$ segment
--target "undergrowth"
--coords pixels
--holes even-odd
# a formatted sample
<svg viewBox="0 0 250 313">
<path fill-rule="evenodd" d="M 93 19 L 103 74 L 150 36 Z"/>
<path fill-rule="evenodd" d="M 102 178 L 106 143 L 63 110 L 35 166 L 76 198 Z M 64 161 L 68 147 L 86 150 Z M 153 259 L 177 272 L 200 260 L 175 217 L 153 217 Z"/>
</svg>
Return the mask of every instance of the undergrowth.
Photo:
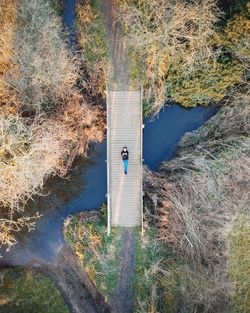
<svg viewBox="0 0 250 313">
<path fill-rule="evenodd" d="M 167 250 L 171 246 L 175 256 L 181 263 L 178 267 L 179 276 L 178 281 L 178 295 L 173 300 L 173 306 L 166 302 L 169 312 L 219 312 L 247 312 L 246 300 L 247 296 L 248 275 L 245 268 L 249 265 L 249 258 L 245 252 L 249 243 L 249 229 L 246 223 L 236 222 L 239 215 L 249 219 L 249 176 L 250 172 L 249 155 L 249 120 L 250 116 L 249 95 L 249 88 L 245 88 L 240 92 L 235 94 L 206 124 L 196 131 L 186 134 L 181 141 L 177 149 L 177 157 L 171 161 L 163 163 L 160 169 L 156 174 L 145 169 L 144 173 L 145 203 L 145 211 L 149 225 L 157 225 L 157 239 L 165 245 Z M 166 279 L 162 289 L 168 289 Z M 163 303 L 167 298 L 162 296 L 159 301 Z"/>
<path fill-rule="evenodd" d="M 84 81 L 80 57 L 69 48 L 68 35 L 58 14 L 61 7 L 61 2 L 53 0 L 15 1 L 3 0 L 0 5 L 1 30 L 0 35 L 0 190 L 0 204 L 1 208 L 0 225 L 1 232 L 0 246 L 4 245 L 8 249 L 17 242 L 15 233 L 25 227 L 29 230 L 34 229 L 34 220 L 23 218 L 17 220 L 17 212 L 19 217 L 25 215 L 24 211 L 25 203 L 35 195 L 39 194 L 48 178 L 54 175 L 66 175 L 68 169 L 77 155 L 86 155 L 90 142 L 98 142 L 103 139 L 104 121 L 104 114 L 99 104 L 93 83 Z M 81 88 L 84 83 L 85 89 Z"/>
<path fill-rule="evenodd" d="M 233 86 L 238 86 L 243 81 L 244 71 L 248 68 L 249 56 L 249 46 L 248 42 L 249 32 L 249 0 L 241 9 L 241 13 L 236 10 L 223 25 L 218 23 L 224 18 L 221 10 L 220 1 L 174 1 L 157 0 L 143 1 L 130 1 L 118 0 L 119 6 L 116 19 L 121 23 L 127 43 L 130 62 L 129 74 L 131 85 L 143 84 L 145 100 L 149 103 L 151 113 L 157 114 L 167 101 L 175 101 L 186 107 L 192 107 L 198 105 L 205 105 L 222 100 Z"/>
<path fill-rule="evenodd" d="M 0 312 L 5 313 L 9 312 L 14 313 L 69 313 L 69 312 L 65 305 L 63 297 L 50 280 L 43 275 L 32 270 L 23 270 L 5 269 L 0 272 Z"/>
<path fill-rule="evenodd" d="M 65 221 L 64 230 L 65 240 L 70 243 L 96 287 L 98 291 L 102 293 L 106 299 L 106 300 L 111 298 L 117 285 L 118 277 L 118 271 L 120 263 L 119 256 L 121 245 L 121 237 L 122 231 L 119 229 L 112 229 L 110 236 L 107 236 L 107 225 L 105 216 L 102 211 L 101 213 L 97 212 L 81 213 L 70 217 Z"/>
<path fill-rule="evenodd" d="M 106 80 L 108 73 L 108 60 L 109 56 L 108 47 L 108 40 L 106 32 L 104 26 L 104 22 L 101 15 L 100 2 L 99 0 L 91 0 L 83 1 L 79 0 L 76 7 L 77 21 L 76 23 L 79 34 L 79 43 L 83 51 L 84 62 L 93 80 L 98 88 L 98 90 L 103 97 L 105 97 L 104 91 L 106 90 Z"/>
</svg>

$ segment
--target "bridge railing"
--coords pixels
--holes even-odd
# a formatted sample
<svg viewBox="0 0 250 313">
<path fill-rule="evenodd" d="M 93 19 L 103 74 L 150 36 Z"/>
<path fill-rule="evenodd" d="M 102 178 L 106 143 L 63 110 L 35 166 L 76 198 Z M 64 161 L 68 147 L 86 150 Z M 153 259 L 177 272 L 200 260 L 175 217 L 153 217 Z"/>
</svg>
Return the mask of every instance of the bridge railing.
<svg viewBox="0 0 250 313">
<path fill-rule="evenodd" d="M 143 88 L 142 84 L 140 88 L 141 94 L 141 112 L 140 127 L 141 145 L 140 150 L 141 148 L 141 154 L 140 158 L 141 166 L 141 187 L 140 185 L 141 191 L 140 189 L 141 197 L 140 201 L 141 219 L 141 231 L 143 236 L 144 227 L 143 229 L 143 130 L 144 126 L 143 121 Z"/>
<path fill-rule="evenodd" d="M 110 125 L 109 121 L 111 117 L 110 110 L 109 101 L 109 97 L 107 87 L 106 89 L 106 122 L 107 128 L 106 126 L 107 132 L 107 150 L 106 154 L 107 160 L 106 159 L 107 167 L 107 231 L 108 235 L 110 234 L 111 226 L 111 219 L 110 212 L 111 214 L 110 201 L 110 167 L 109 160 L 110 146 L 109 142 L 110 138 L 110 130 L 108 125 Z"/>
</svg>

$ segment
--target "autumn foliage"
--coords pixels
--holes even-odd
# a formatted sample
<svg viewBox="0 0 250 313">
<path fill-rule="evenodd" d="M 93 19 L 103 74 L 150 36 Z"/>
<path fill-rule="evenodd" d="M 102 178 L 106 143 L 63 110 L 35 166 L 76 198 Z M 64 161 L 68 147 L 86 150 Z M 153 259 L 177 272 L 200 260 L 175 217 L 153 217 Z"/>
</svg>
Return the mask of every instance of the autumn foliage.
<svg viewBox="0 0 250 313">
<path fill-rule="evenodd" d="M 159 305 L 163 304 L 172 312 L 178 312 L 183 309 L 187 312 L 197 312 L 197 308 L 202 308 L 202 312 L 214 313 L 229 312 L 229 307 L 236 306 L 234 312 L 247 312 L 248 306 L 247 301 L 249 290 L 246 281 L 248 276 L 247 271 L 250 261 L 247 253 L 249 245 L 249 186 L 250 164 L 249 159 L 250 143 L 249 139 L 250 129 L 250 92 L 249 87 L 238 92 L 222 107 L 218 113 L 199 129 L 184 136 L 179 144 L 177 155 L 173 160 L 163 163 L 157 173 L 152 172 L 147 169 L 144 170 L 145 209 L 149 217 L 147 221 L 156 228 L 157 238 L 164 245 L 166 254 L 159 259 L 161 278 L 157 282 Z M 169 257 L 169 251 L 173 251 L 174 258 L 173 267 L 174 283 L 171 284 L 171 267 Z"/>
<path fill-rule="evenodd" d="M 65 175 L 77 155 L 81 154 L 86 156 L 89 143 L 101 141 L 103 137 L 104 120 L 101 108 L 94 103 L 95 99 L 89 104 L 89 96 L 85 95 L 79 87 L 82 81 L 79 57 L 70 50 L 67 41 L 67 34 L 63 29 L 61 19 L 55 15 L 48 1 L 38 0 L 31 1 L 25 0 L 19 2 L 3 0 L 0 5 L 0 21 L 1 25 L 0 44 L 0 163 L 0 205 L 3 206 L 0 219 L 0 244 L 10 246 L 16 242 L 14 234 L 24 227 L 33 228 L 35 219 L 23 217 L 25 202 L 41 190 L 46 180 L 52 175 Z M 15 214 L 18 210 L 19 220 L 15 219 Z"/>
<path fill-rule="evenodd" d="M 1 114 L 5 113 L 6 114 L 14 112 L 17 106 L 15 94 L 13 88 L 7 83 L 7 78 L 10 74 L 15 75 L 17 69 L 15 64 L 12 59 L 14 50 L 14 39 L 15 33 L 17 26 L 17 1 L 3 0 L 0 5 L 0 112 Z"/>
<path fill-rule="evenodd" d="M 230 22 L 221 37 L 217 22 L 222 18 L 222 14 L 215 0 L 196 1 L 174 0 L 169 1 L 161 0 L 128 1 L 120 0 L 119 5 L 120 10 L 117 17 L 122 24 L 124 33 L 127 39 L 130 57 L 130 78 L 134 85 L 144 83 L 145 96 L 151 107 L 151 111 L 157 113 L 167 100 L 178 101 L 182 106 L 191 107 L 197 105 L 206 105 L 214 101 L 219 101 L 226 95 L 230 88 L 242 80 L 244 68 L 239 60 L 231 55 L 227 55 L 228 47 L 233 45 L 235 47 L 241 43 L 242 53 L 247 51 L 247 35 L 249 31 L 247 26 L 248 22 L 241 16 Z M 239 29 L 241 28 L 244 36 L 240 36 Z M 230 37 L 226 38 L 230 31 Z M 234 37 L 235 31 L 238 35 Z M 244 26 L 243 30 L 240 26 Z"/>
</svg>

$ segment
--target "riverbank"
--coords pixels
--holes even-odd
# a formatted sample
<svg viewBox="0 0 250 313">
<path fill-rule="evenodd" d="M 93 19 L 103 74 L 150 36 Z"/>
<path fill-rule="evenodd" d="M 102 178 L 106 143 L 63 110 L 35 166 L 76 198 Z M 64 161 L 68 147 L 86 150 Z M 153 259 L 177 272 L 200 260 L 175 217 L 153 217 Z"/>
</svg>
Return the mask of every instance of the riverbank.
<svg viewBox="0 0 250 313">
<path fill-rule="evenodd" d="M 215 116 L 196 131 L 186 134 L 179 144 L 176 157 L 171 161 L 163 163 L 157 173 L 144 168 L 144 222 L 145 232 L 143 237 L 135 229 L 134 246 L 130 257 L 134 259 L 133 282 L 133 309 L 126 312 L 178 312 L 183 309 L 187 312 L 209 312 L 214 313 L 247 312 L 249 291 L 246 284 L 249 259 L 247 252 L 249 248 L 249 215 L 248 206 L 250 201 L 248 192 L 249 188 L 249 101 L 249 90 L 244 88 L 243 93 L 235 94 L 230 103 L 226 103 Z M 67 239 L 80 257 L 84 266 L 93 265 L 89 270 L 97 288 L 111 303 L 119 278 L 113 274 L 118 272 L 123 260 L 119 257 L 124 245 L 121 241 L 121 233 L 112 233 L 111 238 L 106 237 L 105 213 L 98 213 L 101 220 L 88 222 L 84 214 L 71 217 L 66 223 L 65 232 Z M 87 244 L 84 234 L 89 238 L 98 237 Z M 86 232 L 87 223 L 91 233 Z M 110 285 L 111 280 L 115 285 Z"/>
<path fill-rule="evenodd" d="M 112 312 L 110 308 L 105 302 L 103 297 L 96 289 L 85 270 L 81 265 L 73 250 L 69 246 L 65 244 L 61 248 L 57 256 L 53 262 L 45 263 L 38 260 L 34 260 L 31 265 L 25 267 L 12 269 L 12 268 L 5 269 L 1 271 L 0 290 L 0 312 L 6 312 L 31 313 L 37 310 L 40 313 L 46 312 L 57 313 L 107 313 Z"/>
<path fill-rule="evenodd" d="M 175 312 L 184 307 L 188 311 L 214 312 L 228 310 L 233 306 L 235 311 L 246 308 L 248 303 L 243 303 L 248 296 L 244 286 L 237 292 L 233 286 L 242 283 L 242 277 L 247 277 L 248 257 L 246 253 L 248 225 L 243 194 L 247 197 L 247 168 L 240 166 L 249 164 L 246 155 L 248 147 L 245 139 L 241 142 L 232 140 L 231 134 L 238 134 L 238 128 L 246 138 L 247 130 L 241 128 L 250 114 L 246 107 L 242 112 L 243 95 L 235 94 L 238 101 L 229 115 L 224 112 L 215 124 L 210 124 L 210 130 L 205 127 L 180 145 L 179 153 L 176 159 L 166 165 L 157 173 L 145 171 L 146 209 L 146 235 L 142 240 L 139 233 L 131 234 L 117 231 L 109 243 L 106 237 L 104 221 L 101 230 L 96 230 L 96 223 L 90 230 L 76 221 L 77 234 L 73 239 L 72 247 L 79 241 L 78 255 L 89 262 L 89 273 L 102 293 L 124 307 L 125 300 L 129 301 L 126 307 L 131 310 L 132 305 L 140 312 L 150 311 Z M 38 131 L 40 144 L 45 148 L 53 147 L 53 158 L 61 146 L 55 146 L 54 135 L 66 150 L 65 158 L 60 155 L 54 159 L 55 165 L 52 172 L 57 168 L 61 174 L 65 174 L 77 153 L 85 153 L 88 146 L 86 139 L 101 140 L 104 127 L 103 109 L 93 106 L 93 96 L 98 89 L 102 95 L 104 86 L 102 77 L 102 89 L 84 80 L 76 80 L 77 89 L 82 95 L 71 99 L 75 100 L 67 104 L 72 94 L 64 90 L 63 106 L 57 111 L 57 105 L 62 102 L 53 102 L 47 92 L 41 96 L 47 101 L 40 103 L 44 115 L 31 124 L 36 111 L 22 110 L 22 120 L 13 120 L 7 119 L 8 136 L 15 141 L 16 137 L 23 143 L 18 149 L 18 144 L 10 147 L 17 150 L 17 156 L 13 158 L 3 152 L 8 169 L 19 168 L 16 162 L 30 143 L 26 141 L 31 125 L 35 126 L 31 138 Z M 105 174 L 105 141 L 97 149 L 99 154 L 77 168 L 70 172 L 85 172 L 74 176 L 72 181 L 51 180 L 49 188 L 44 191 L 45 197 L 32 198 L 32 209 L 44 213 L 44 218 L 38 222 L 37 231 L 23 235 L 22 242 L 11 254 L 6 253 L 2 263 L 18 265 L 25 264 L 37 258 L 49 259 L 52 264 L 60 255 L 60 248 L 63 242 L 62 233 L 62 220 L 71 213 L 86 209 L 98 208 L 104 199 L 106 185 Z M 161 127 L 151 138 L 146 135 L 149 154 L 145 153 L 145 159 L 148 165 L 152 159 L 152 169 L 157 168 L 160 161 L 174 157 L 174 145 L 185 131 L 193 129 L 209 118 L 209 109 L 198 108 L 192 111 L 185 111 L 175 104 L 169 112 L 168 120 L 161 121 Z M 53 270 L 53 280 L 57 281 L 62 292 L 71 302 L 71 310 L 79 302 L 79 307 L 87 306 L 80 294 L 89 295 L 84 288 L 84 278 L 78 276 L 79 264 L 74 263 L 61 269 L 59 277 L 57 266 Z M 33 90 L 25 89 L 26 80 L 18 82 L 28 95 L 28 107 L 37 105 L 33 98 L 37 96 Z M 8 106 L 3 101 L 1 108 L 4 118 L 10 113 L 19 112 L 19 103 Z M 124 259 L 130 262 L 129 274 L 134 274 L 132 293 L 129 276 L 125 279 L 126 271 L 120 271 Z M 23 168 L 31 175 L 26 177 L 28 182 L 37 177 L 30 169 L 30 163 L 23 162 Z M 247 64 L 245 50 L 241 49 L 237 55 L 243 67 Z M 83 94 L 91 105 L 96 109 L 94 118 L 82 98 Z M 240 15 L 229 23 L 234 31 L 236 21 L 245 23 L 244 17 Z M 225 83 L 237 82 L 242 73 L 241 69 Z M 232 64 L 223 53 L 220 57 L 224 68 Z M 1 235 L 6 234 L 5 238 L 9 239 L 10 230 L 8 222 L 6 228 L 1 228 Z M 35 169 L 40 172 L 41 155 L 38 151 Z M 220 80 L 216 73 L 208 84 L 214 88 L 213 79 Z M 75 285 L 83 287 L 79 293 L 72 292 Z M 178 82 L 177 95 L 185 87 Z M 51 172 L 51 167 L 49 172 L 41 182 L 42 186 Z M 229 220 L 236 218 L 231 230 Z M 235 66 L 225 72 L 227 78 Z M 193 96 L 192 92 L 187 94 L 189 103 Z M 147 104 L 144 109 L 147 114 L 151 109 Z M 240 216 L 233 215 L 240 206 Z M 228 259 L 230 270 L 223 265 Z M 51 165 L 50 160 L 45 158 L 45 165 Z M 16 225 L 18 230 L 22 225 L 20 220 Z M 234 51 L 231 44 L 227 42 L 230 51 Z M 45 116 L 49 123 L 42 124 Z M 91 251 L 90 255 L 86 254 L 86 247 Z M 229 211 L 224 211 L 224 201 Z M 196 81 L 189 77 L 191 85 Z M 164 121 L 170 127 L 163 128 Z M 224 278 L 228 274 L 232 282 Z M 240 123 L 233 124 L 232 118 Z M 230 236 L 227 232 L 227 225 L 230 229 Z M 16 191 L 16 186 L 13 182 L 13 190 Z M 215 142 L 219 137 L 220 145 Z M 52 84 L 56 93 L 56 84 Z M 33 160 L 27 154 L 27 160 Z M 229 210 L 233 202 L 233 211 Z M 69 271 L 74 277 L 68 277 Z M 53 132 L 57 125 L 57 133 Z M 225 32 L 230 33 L 230 27 Z M 226 129 L 232 132 L 227 134 Z M 129 244 L 125 245 L 126 238 Z M 133 302 L 131 296 L 134 292 Z M 230 193 L 235 199 L 230 198 Z"/>
<path fill-rule="evenodd" d="M 31 268 L 16 268 L 14 269 L 10 268 L 8 269 L 2 269 L 0 275 L 0 312 L 3 313 L 9 312 L 14 313 L 34 313 L 32 312 L 46 313 L 50 312 L 57 313 L 69 313 L 69 311 L 65 305 L 64 300 L 60 292 L 50 280 L 50 279 L 35 270 Z"/>
<path fill-rule="evenodd" d="M 35 213 L 33 217 L 25 213 L 25 204 L 44 189 L 44 185 L 48 178 L 56 175 L 65 176 L 77 155 L 87 156 L 89 144 L 103 141 L 104 135 L 105 113 L 101 105 L 102 100 L 91 78 L 87 77 L 80 54 L 71 50 L 61 18 L 57 15 L 60 10 L 60 3 L 56 1 L 46 1 L 36 0 L 32 2 L 25 0 L 19 2 L 6 0 L 1 3 L 1 26 L 4 31 L 1 35 L 2 40 L 0 66 L 0 125 L 1 133 L 0 137 L 1 147 L 0 151 L 1 171 L 0 183 L 1 187 L 0 200 L 1 212 L 0 229 L 1 233 L 0 244 L 8 249 L 17 243 L 17 234 L 23 229 L 29 231 L 33 229 L 39 215 Z"/>
<path fill-rule="evenodd" d="M 143 243 L 141 240 L 141 229 L 113 228 L 110 236 L 107 236 L 106 207 L 103 210 L 94 212 L 83 212 L 69 217 L 65 222 L 64 232 L 66 240 L 74 250 L 99 292 L 102 293 L 114 312 L 125 313 L 133 313 L 140 307 L 139 303 L 147 301 L 151 294 L 149 285 L 154 282 L 155 278 L 151 272 L 151 269 L 154 265 L 156 246 L 151 246 L 151 240 L 155 239 L 150 230 L 146 230 L 143 239 Z"/>
<path fill-rule="evenodd" d="M 175 256 L 174 260 L 176 273 L 173 298 L 169 297 L 169 281 L 165 278 L 163 285 L 159 284 L 159 288 L 166 291 L 166 312 L 177 312 L 181 308 L 189 312 L 247 312 L 248 306 L 249 291 L 244 282 L 249 278 L 245 268 L 249 265 L 250 260 L 247 254 L 249 247 L 249 240 L 244 240 L 240 245 L 236 244 L 242 238 L 249 237 L 249 173 L 250 169 L 249 158 L 249 120 L 250 116 L 249 97 L 249 87 L 237 93 L 220 109 L 218 113 L 200 128 L 192 133 L 186 134 L 178 145 L 176 158 L 169 162 L 164 162 L 157 173 L 145 171 L 145 204 L 150 217 L 150 223 L 157 226 L 157 238 L 165 247 L 173 249 Z M 174 277 L 167 271 L 164 277 Z M 164 292 L 161 297 L 164 304 Z"/>
</svg>

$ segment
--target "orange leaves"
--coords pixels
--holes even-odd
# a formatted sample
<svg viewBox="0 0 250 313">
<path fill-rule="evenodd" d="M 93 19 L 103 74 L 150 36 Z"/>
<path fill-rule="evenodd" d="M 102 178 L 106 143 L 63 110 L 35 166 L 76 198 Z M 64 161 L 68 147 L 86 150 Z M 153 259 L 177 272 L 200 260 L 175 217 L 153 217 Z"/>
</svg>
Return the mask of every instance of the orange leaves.
<svg viewBox="0 0 250 313">
<path fill-rule="evenodd" d="M 17 70 L 15 65 L 12 60 L 14 47 L 14 38 L 16 30 L 17 24 L 17 2 L 9 0 L 3 0 L 0 4 L 0 114 L 8 115 L 16 112 L 17 108 L 16 100 L 12 89 L 6 80 L 6 75 L 16 75 Z"/>
<path fill-rule="evenodd" d="M 84 4 L 82 4 L 78 3 L 77 6 L 76 10 L 77 14 L 77 17 L 80 23 L 86 23 L 88 24 L 94 21 L 96 17 L 96 15 L 93 10 L 90 3 L 90 0 L 84 1 Z"/>
</svg>

